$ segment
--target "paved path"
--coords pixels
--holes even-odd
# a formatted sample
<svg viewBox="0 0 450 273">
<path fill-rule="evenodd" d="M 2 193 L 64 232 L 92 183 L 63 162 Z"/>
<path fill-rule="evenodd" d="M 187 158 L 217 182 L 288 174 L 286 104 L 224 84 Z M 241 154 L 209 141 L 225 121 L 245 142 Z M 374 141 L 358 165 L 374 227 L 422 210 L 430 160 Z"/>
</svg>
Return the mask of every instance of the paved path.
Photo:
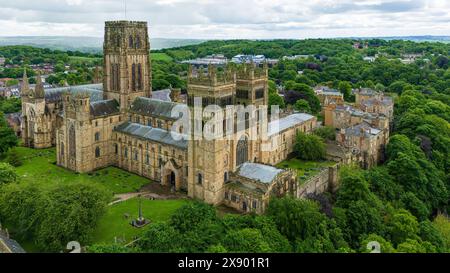
<svg viewBox="0 0 450 273">
<path fill-rule="evenodd" d="M 114 199 L 118 199 L 109 204 L 109 205 L 113 205 L 130 199 L 137 197 L 140 195 L 143 196 L 147 194 L 149 194 L 149 192 L 134 192 L 136 193 L 132 193 L 118 194 L 114 195 Z"/>
<path fill-rule="evenodd" d="M 115 200 L 108 205 L 112 205 L 140 196 L 144 198 L 155 200 L 180 199 L 187 198 L 187 196 L 183 194 L 179 193 L 175 193 L 160 185 L 155 183 L 151 183 L 154 185 L 149 185 L 141 189 L 143 191 L 130 193 L 118 194 L 114 195 Z"/>
</svg>

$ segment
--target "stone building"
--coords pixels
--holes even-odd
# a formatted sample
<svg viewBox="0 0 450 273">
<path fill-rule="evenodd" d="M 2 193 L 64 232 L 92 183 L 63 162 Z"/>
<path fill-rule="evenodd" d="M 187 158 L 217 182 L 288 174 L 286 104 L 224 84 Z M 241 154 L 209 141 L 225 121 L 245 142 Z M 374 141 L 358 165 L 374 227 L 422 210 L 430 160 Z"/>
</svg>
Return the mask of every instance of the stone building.
<svg viewBox="0 0 450 273">
<path fill-rule="evenodd" d="M 367 169 L 373 167 L 379 162 L 383 160 L 384 150 L 387 143 L 383 131 L 372 127 L 364 121 L 363 123 L 340 130 L 336 136 L 336 141 L 344 147 L 350 150 L 355 157 L 356 161 L 360 163 L 361 167 Z"/>
<path fill-rule="evenodd" d="M 266 106 L 268 101 L 268 67 L 245 64 L 236 69 L 226 65 L 222 70 L 210 64 L 206 70 L 189 67 L 187 83 L 187 100 L 182 99 L 179 88 L 152 92 L 151 81 L 150 47 L 146 22 L 120 22 L 106 22 L 104 48 L 103 84 L 98 84 L 45 90 L 37 84 L 36 90 L 23 97 L 24 105 L 24 141 L 27 146 L 41 148 L 56 145 L 58 165 L 77 172 L 84 173 L 109 166 L 115 166 L 158 182 L 175 190 L 186 192 L 188 196 L 216 205 L 224 204 L 245 212 L 253 211 L 260 212 L 264 211 L 270 196 L 280 196 L 295 191 L 297 180 L 293 172 L 269 166 L 284 160 L 293 150 L 296 134 L 301 131 L 309 134 L 316 126 L 316 118 L 307 114 L 293 114 L 267 124 L 263 122 L 267 112 L 249 106 Z M 182 126 L 174 133 L 173 128 L 183 115 L 173 115 L 175 108 L 190 109 L 189 121 L 192 126 Z M 204 115 L 214 105 L 222 107 L 239 106 L 238 110 L 230 114 L 225 110 Z M 203 139 L 203 129 L 217 136 L 227 132 L 226 138 Z M 264 179 L 248 175 L 247 169 L 256 170 Z M 235 202 L 231 196 L 239 192 L 240 199 L 246 202 Z M 248 188 L 258 188 L 261 195 L 255 196 Z M 244 186 L 232 187 L 238 183 Z"/>
<path fill-rule="evenodd" d="M 329 158 L 335 158 L 340 157 L 342 163 L 356 162 L 365 168 L 369 168 L 384 160 L 384 150 L 389 140 L 391 124 L 393 117 L 393 102 L 392 98 L 371 89 L 360 89 L 355 91 L 355 98 L 356 100 L 354 105 L 348 105 L 341 103 L 334 103 L 323 105 L 324 117 L 324 125 L 334 127 L 337 131 L 335 144 L 328 144 L 328 150 Z"/>
</svg>

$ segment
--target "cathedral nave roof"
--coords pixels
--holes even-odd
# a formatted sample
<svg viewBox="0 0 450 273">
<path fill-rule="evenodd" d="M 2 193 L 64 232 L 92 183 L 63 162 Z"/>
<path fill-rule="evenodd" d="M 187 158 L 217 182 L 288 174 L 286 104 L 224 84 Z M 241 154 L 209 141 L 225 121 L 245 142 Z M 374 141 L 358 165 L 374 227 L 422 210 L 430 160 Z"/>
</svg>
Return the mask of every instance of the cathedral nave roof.
<svg viewBox="0 0 450 273">
<path fill-rule="evenodd" d="M 157 142 L 177 147 L 183 149 L 187 149 L 188 143 L 185 137 L 181 140 L 176 140 L 172 137 L 172 132 L 162 129 L 149 126 L 142 125 L 137 123 L 126 122 L 114 128 L 114 131 L 127 134 L 133 136 L 140 138 Z M 183 138 L 184 135 L 174 132 L 173 133 Z"/>
<path fill-rule="evenodd" d="M 139 97 L 132 103 L 130 111 L 131 112 L 147 116 L 153 116 L 165 118 L 174 120 L 179 119 L 171 117 L 172 109 L 178 104 L 173 102 L 165 101 L 152 98 Z"/>
<path fill-rule="evenodd" d="M 95 117 L 114 115 L 118 114 L 120 112 L 119 103 L 114 99 L 110 100 L 104 100 L 92 102 L 90 104 L 90 108 L 91 114 Z"/>
</svg>

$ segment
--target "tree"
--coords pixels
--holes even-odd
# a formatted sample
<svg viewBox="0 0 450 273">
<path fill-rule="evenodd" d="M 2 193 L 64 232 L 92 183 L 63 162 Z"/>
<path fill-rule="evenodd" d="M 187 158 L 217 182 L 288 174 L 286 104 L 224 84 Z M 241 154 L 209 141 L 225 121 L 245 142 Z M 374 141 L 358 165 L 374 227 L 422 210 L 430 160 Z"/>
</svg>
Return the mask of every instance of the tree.
<svg viewBox="0 0 450 273">
<path fill-rule="evenodd" d="M 323 126 L 315 129 L 313 133 L 318 136 L 325 140 L 335 140 L 336 136 L 336 131 L 333 127 L 329 126 Z"/>
<path fill-rule="evenodd" d="M 297 92 L 300 97 L 300 99 L 303 99 L 307 101 L 309 105 L 312 112 L 314 113 L 318 113 L 321 109 L 320 101 L 319 100 L 311 87 L 305 84 L 295 84 L 293 87 L 293 91 Z M 294 101 L 289 103 L 290 104 L 294 104 L 298 99 Z"/>
<path fill-rule="evenodd" d="M 420 230 L 419 233 L 420 238 L 424 241 L 430 242 L 436 248 L 438 252 L 446 252 L 445 240 L 444 237 L 438 229 L 433 224 L 433 223 L 428 220 L 426 220 L 419 223 Z"/>
<path fill-rule="evenodd" d="M 5 120 L 4 115 L 1 111 L 0 114 L 0 155 L 2 155 L 7 152 L 10 148 L 16 146 L 18 141 L 16 136 L 12 128 L 9 127 Z"/>
<path fill-rule="evenodd" d="M 249 228 L 258 229 L 261 233 L 264 239 L 269 245 L 270 249 L 274 252 L 280 253 L 278 252 L 285 253 L 293 251 L 291 247 L 287 238 L 282 235 L 278 230 L 276 225 L 272 218 L 264 215 L 255 215 L 225 215 L 222 220 L 222 223 L 227 231 L 232 230 L 240 230 L 245 228 Z"/>
<path fill-rule="evenodd" d="M 272 107 L 273 106 L 277 106 L 281 109 L 285 107 L 285 103 L 282 97 L 275 93 L 271 94 L 269 94 L 269 98 L 268 102 L 269 106 L 269 113 L 271 113 Z"/>
<path fill-rule="evenodd" d="M 408 239 L 418 239 L 419 225 L 415 217 L 411 213 L 404 209 L 400 209 L 388 220 L 387 227 L 388 231 L 392 239 L 392 242 L 396 245 L 406 241 Z"/>
<path fill-rule="evenodd" d="M 380 252 L 383 253 L 395 253 L 396 251 L 392 244 L 384 238 L 378 235 L 374 234 L 368 234 L 370 235 L 363 236 L 363 238 L 360 243 L 360 252 L 365 253 L 369 253 L 373 251 L 373 249 L 368 248 L 369 244 L 369 243 L 374 242 L 379 243 L 380 247 Z"/>
<path fill-rule="evenodd" d="M 16 182 L 18 177 L 17 175 L 14 167 L 7 163 L 4 163 L 0 162 L 0 186 L 11 183 Z"/>
<path fill-rule="evenodd" d="M 399 195 L 404 191 L 401 185 L 395 182 L 393 178 L 388 171 L 384 166 L 372 168 L 365 172 L 365 177 L 368 181 L 370 190 L 374 193 L 381 199 L 387 201 L 399 200 Z"/>
<path fill-rule="evenodd" d="M 418 241 L 416 240 L 411 239 L 407 239 L 406 241 L 402 243 L 397 246 L 397 252 L 402 253 L 427 253 L 427 250 L 425 246 Z"/>
<path fill-rule="evenodd" d="M 301 99 L 297 101 L 294 106 L 294 109 L 303 113 L 307 113 L 311 112 L 311 110 L 309 104 L 306 100 Z"/>
<path fill-rule="evenodd" d="M 176 230 L 170 225 L 167 223 L 153 223 L 149 228 L 144 234 L 142 238 L 137 243 L 138 247 L 144 252 L 157 253 L 172 253 L 183 252 L 182 243 L 182 238 L 180 232 Z"/>
<path fill-rule="evenodd" d="M 233 230 L 227 233 L 222 242 L 222 244 L 227 251 L 236 253 L 240 252 L 245 253 L 258 253 L 271 252 L 270 246 L 264 239 L 261 233 L 258 229 L 245 228 L 240 230 Z"/>
<path fill-rule="evenodd" d="M 107 205 L 112 196 L 101 187 L 92 184 L 82 183 L 76 183 L 74 184 L 68 184 L 58 185 L 49 191 L 44 200 L 46 206 L 41 208 L 42 212 L 39 226 L 36 231 L 37 242 L 43 249 L 51 251 L 58 251 L 64 248 L 69 241 L 77 241 L 82 244 L 86 244 L 90 242 L 91 236 L 100 218 L 106 210 Z"/>
<path fill-rule="evenodd" d="M 172 227 L 182 233 L 195 229 L 203 222 L 213 222 L 217 221 L 217 217 L 215 209 L 212 206 L 202 202 L 190 202 L 184 205 L 175 212 L 171 217 L 169 222 Z"/>
<path fill-rule="evenodd" d="M 375 198 L 369 189 L 369 185 L 364 176 L 363 177 L 363 172 L 355 167 L 342 167 L 339 174 L 340 180 L 340 186 L 338 191 L 336 195 L 336 206 L 344 208 L 348 208 L 351 202 L 359 200 L 369 203 L 374 203 Z"/>
<path fill-rule="evenodd" d="M 324 214 L 320 212 L 319 205 L 313 201 L 307 200 L 295 199 L 291 197 L 287 197 L 279 199 L 272 199 L 267 210 L 267 215 L 272 218 L 281 234 L 285 236 L 289 241 L 295 245 L 296 251 L 307 252 L 334 252 L 338 249 L 345 248 L 348 246 L 343 237 L 342 231 L 333 220 L 327 218 Z"/>
<path fill-rule="evenodd" d="M 338 89 L 344 96 L 345 101 L 349 101 L 351 96 L 352 86 L 349 82 L 345 81 L 340 81 L 338 85 Z"/>
<path fill-rule="evenodd" d="M 322 138 L 315 135 L 310 135 L 299 133 L 296 139 L 295 149 L 298 158 L 306 160 L 321 160 L 325 158 L 326 152 L 326 146 Z"/>
<path fill-rule="evenodd" d="M 417 219 L 422 221 L 427 219 L 428 218 L 430 214 L 430 210 L 429 209 L 414 193 L 410 192 L 406 192 L 401 195 L 400 200 L 403 204 L 404 208 L 411 212 Z"/>
<path fill-rule="evenodd" d="M 450 221 L 448 217 L 441 214 L 440 213 L 433 221 L 433 226 L 438 230 L 442 237 L 444 242 L 444 246 L 447 252 L 450 251 Z"/>
<path fill-rule="evenodd" d="M 351 201 L 348 205 L 346 212 L 347 225 L 350 233 L 350 244 L 355 247 L 358 247 L 359 240 L 358 239 L 362 236 L 367 235 L 372 233 L 384 235 L 385 231 L 382 216 L 380 212 L 380 208 L 371 206 L 369 203 L 361 200 Z"/>
</svg>

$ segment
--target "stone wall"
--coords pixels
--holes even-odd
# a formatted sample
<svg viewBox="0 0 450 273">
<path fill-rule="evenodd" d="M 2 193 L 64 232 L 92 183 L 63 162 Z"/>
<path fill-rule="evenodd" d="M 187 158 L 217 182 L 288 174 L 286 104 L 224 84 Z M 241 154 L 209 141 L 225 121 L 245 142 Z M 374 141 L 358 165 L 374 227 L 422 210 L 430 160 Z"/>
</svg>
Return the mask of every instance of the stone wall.
<svg viewBox="0 0 450 273">
<path fill-rule="evenodd" d="M 314 176 L 309 178 L 302 184 L 297 188 L 296 197 L 299 198 L 306 198 L 310 194 L 320 194 L 328 191 L 333 192 L 337 191 L 338 183 L 338 178 L 339 164 L 324 169 Z"/>
</svg>

